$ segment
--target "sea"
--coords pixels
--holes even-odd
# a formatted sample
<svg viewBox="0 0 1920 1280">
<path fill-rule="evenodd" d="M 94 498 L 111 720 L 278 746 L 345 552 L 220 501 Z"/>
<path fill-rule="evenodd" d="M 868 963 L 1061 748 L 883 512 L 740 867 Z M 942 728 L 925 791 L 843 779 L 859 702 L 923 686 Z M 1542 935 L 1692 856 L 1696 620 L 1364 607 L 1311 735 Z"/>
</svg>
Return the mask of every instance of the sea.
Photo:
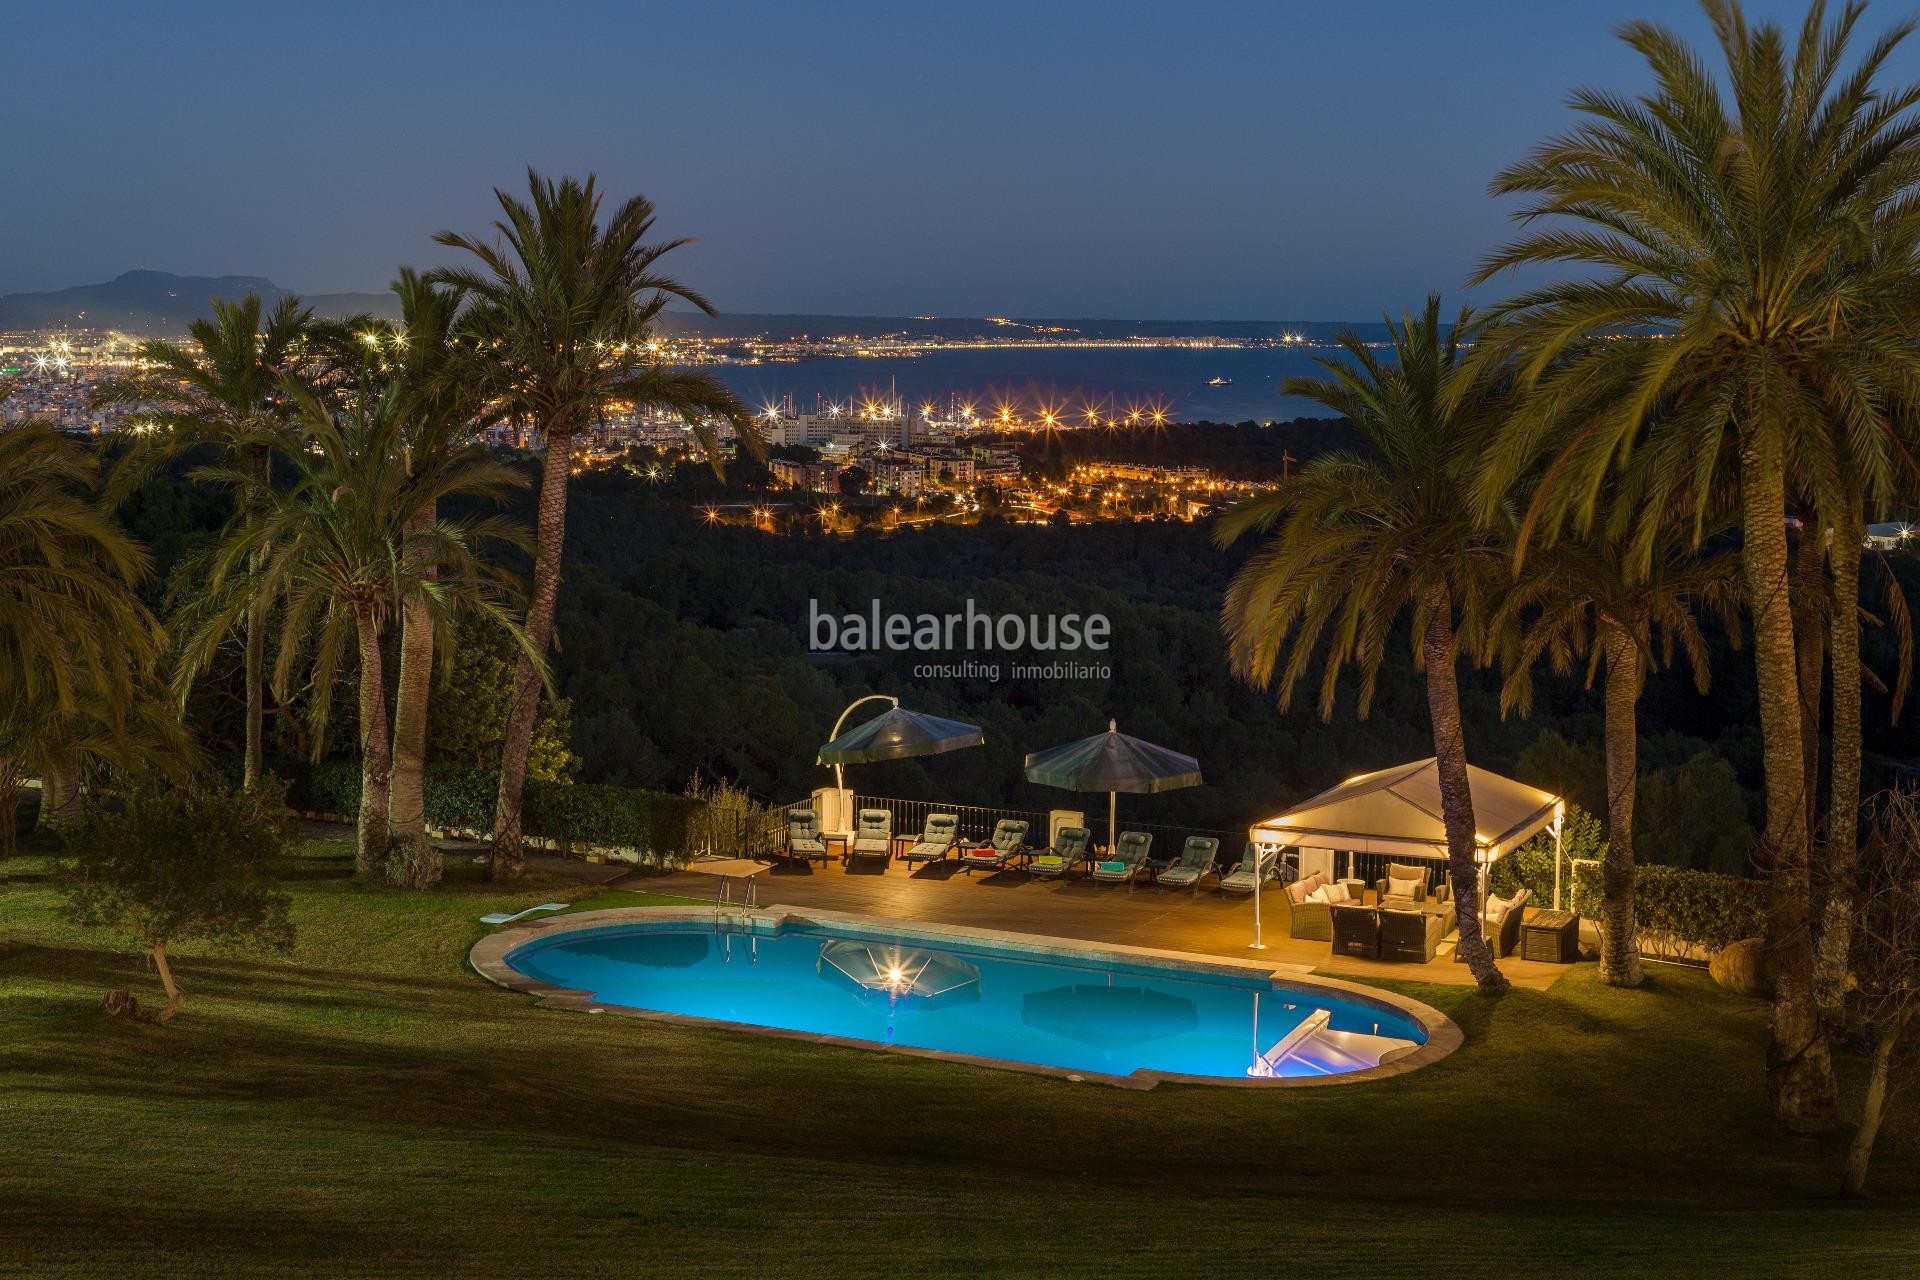
<svg viewBox="0 0 1920 1280">
<path fill-rule="evenodd" d="M 1327 416 L 1327 410 L 1313 401 L 1280 395 L 1279 384 L 1288 377 L 1320 373 L 1317 360 L 1335 355 L 1334 335 L 1349 328 L 1367 342 L 1382 343 L 1388 335 L 1383 323 L 1344 325 L 1322 322 L 1172 322 L 1095 320 L 931 320 L 925 317 L 723 316 L 683 325 L 712 333 L 777 340 L 828 335 L 890 336 L 899 339 L 933 338 L 1046 339 L 1048 346 L 925 347 L 913 356 L 817 356 L 796 361 L 713 365 L 712 371 L 751 407 L 775 406 L 790 396 L 795 410 L 812 413 L 826 401 L 845 403 L 896 395 L 903 401 L 945 407 L 954 396 L 991 422 L 1004 406 L 1018 419 L 1031 421 L 1050 410 L 1065 424 L 1083 425 L 1089 407 L 1105 418 L 1161 414 L 1167 422 L 1264 422 Z M 1076 339 L 1108 340 L 1137 336 L 1162 339 L 1289 340 L 1285 346 L 1162 346 L 1122 348 L 1072 345 Z"/>
</svg>

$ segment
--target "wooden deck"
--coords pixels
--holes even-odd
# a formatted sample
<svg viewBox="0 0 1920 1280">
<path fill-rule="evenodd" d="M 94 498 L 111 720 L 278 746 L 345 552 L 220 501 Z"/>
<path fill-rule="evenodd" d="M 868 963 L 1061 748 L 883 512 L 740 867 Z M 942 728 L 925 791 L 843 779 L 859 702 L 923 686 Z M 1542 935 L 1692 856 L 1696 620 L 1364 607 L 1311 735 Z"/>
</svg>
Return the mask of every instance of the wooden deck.
<svg viewBox="0 0 1920 1280">
<path fill-rule="evenodd" d="M 834 910 L 913 922 L 949 924 L 1264 961 L 1353 979 L 1386 978 L 1450 985 L 1472 985 L 1466 966 L 1453 960 L 1451 936 L 1435 961 L 1422 965 L 1331 956 L 1328 943 L 1288 938 L 1284 931 L 1284 914 L 1273 907 L 1264 912 L 1264 952 L 1249 951 L 1253 911 L 1250 898 L 1202 888 L 1199 892 L 1097 884 L 1077 875 L 1067 882 L 1031 878 L 1021 872 L 964 872 L 952 861 L 913 867 L 894 860 L 883 869 L 870 864 L 844 870 L 837 862 L 808 868 L 777 866 L 760 875 L 758 897 L 762 905 Z M 687 870 L 667 877 L 633 877 L 617 887 L 710 899 L 717 889 L 712 875 Z M 1499 963 L 1516 986 L 1545 990 L 1570 967 L 1509 957 Z"/>
</svg>

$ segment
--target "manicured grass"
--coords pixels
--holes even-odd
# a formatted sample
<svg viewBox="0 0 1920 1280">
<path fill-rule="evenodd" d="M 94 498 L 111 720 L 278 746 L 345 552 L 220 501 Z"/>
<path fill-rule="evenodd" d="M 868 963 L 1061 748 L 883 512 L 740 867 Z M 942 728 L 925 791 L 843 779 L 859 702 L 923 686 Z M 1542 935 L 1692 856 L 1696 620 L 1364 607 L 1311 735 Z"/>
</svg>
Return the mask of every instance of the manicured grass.
<svg viewBox="0 0 1920 1280">
<path fill-rule="evenodd" d="M 165 1029 L 105 1017 L 99 990 L 124 985 L 155 999 L 159 988 L 127 943 L 66 924 L 35 860 L 16 860 L 0 901 L 0 1273 L 103 1275 L 637 1274 L 826 1276 L 923 1274 L 1400 1276 L 1909 1274 L 1920 1243 L 1920 1130 L 1907 1115 L 1883 1141 L 1874 1203 L 1835 1201 L 1840 1138 L 1786 1139 L 1768 1123 L 1759 1070 L 1766 1012 L 1689 972 L 1659 967 L 1639 993 L 1601 988 L 1586 965 L 1549 991 L 1487 1001 L 1459 988 L 1404 987 L 1455 1017 L 1469 1043 L 1438 1066 L 1378 1084 L 1267 1092 L 1167 1086 L 1145 1093 L 782 1040 L 547 1010 L 473 976 L 464 961 L 482 912 L 595 893 L 555 879 L 498 891 L 457 867 L 455 883 L 418 895 L 355 885 L 345 847 L 316 845 L 295 873 L 297 948 L 288 956 L 204 956 L 184 947 L 177 969 L 190 1003 Z"/>
</svg>

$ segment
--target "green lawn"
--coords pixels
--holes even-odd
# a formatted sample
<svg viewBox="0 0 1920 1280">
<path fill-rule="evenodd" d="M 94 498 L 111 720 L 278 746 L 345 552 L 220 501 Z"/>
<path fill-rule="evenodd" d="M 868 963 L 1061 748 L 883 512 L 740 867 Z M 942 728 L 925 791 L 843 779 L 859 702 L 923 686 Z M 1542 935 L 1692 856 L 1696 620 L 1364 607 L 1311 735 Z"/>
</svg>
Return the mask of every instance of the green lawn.
<svg viewBox="0 0 1920 1280">
<path fill-rule="evenodd" d="M 594 893 L 553 879 L 498 892 L 460 865 L 455 883 L 421 895 L 356 886 L 345 846 L 314 845 L 296 873 L 297 950 L 286 956 L 202 956 L 185 947 L 176 969 L 191 999 L 165 1029 L 114 1020 L 97 1011 L 101 988 L 124 985 L 157 1000 L 157 984 L 127 944 L 67 925 L 39 860 L 15 860 L 0 908 L 0 1273 L 135 1275 L 615 1274 L 832 1276 L 913 1274 L 1398 1276 L 1911 1274 L 1920 1243 L 1920 1126 L 1904 1118 L 1884 1140 L 1873 1203 L 1834 1200 L 1840 1138 L 1783 1138 L 1769 1126 L 1758 1073 L 1766 1012 L 1687 971 L 1656 967 L 1645 991 L 1602 989 L 1585 965 L 1553 990 L 1486 1001 L 1458 988 L 1404 987 L 1462 1024 L 1468 1045 L 1434 1068 L 1370 1085 L 1266 1092 L 1167 1086 L 1143 1093 L 801 1043 L 553 1011 L 481 981 L 464 963 L 482 912 Z"/>
</svg>

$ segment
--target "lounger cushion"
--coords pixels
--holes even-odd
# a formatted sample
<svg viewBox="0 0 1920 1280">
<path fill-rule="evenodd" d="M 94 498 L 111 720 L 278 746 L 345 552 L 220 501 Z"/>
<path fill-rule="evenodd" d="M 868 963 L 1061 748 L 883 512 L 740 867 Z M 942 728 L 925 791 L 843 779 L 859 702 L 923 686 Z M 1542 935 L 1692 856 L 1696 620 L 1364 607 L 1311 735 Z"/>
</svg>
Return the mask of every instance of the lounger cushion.
<svg viewBox="0 0 1920 1280">
<path fill-rule="evenodd" d="M 1033 865 L 1041 867 L 1054 867 L 1063 865 L 1064 861 L 1062 857 L 1051 855 L 1042 855 L 1033 859 Z"/>
<path fill-rule="evenodd" d="M 1126 870 L 1127 863 L 1121 861 L 1104 861 L 1099 864 L 1100 870 L 1111 872 L 1117 872 Z"/>
<path fill-rule="evenodd" d="M 1424 880 L 1419 878 L 1405 879 L 1389 877 L 1388 882 L 1390 896 L 1411 898 L 1417 896 L 1424 887 Z"/>
</svg>

